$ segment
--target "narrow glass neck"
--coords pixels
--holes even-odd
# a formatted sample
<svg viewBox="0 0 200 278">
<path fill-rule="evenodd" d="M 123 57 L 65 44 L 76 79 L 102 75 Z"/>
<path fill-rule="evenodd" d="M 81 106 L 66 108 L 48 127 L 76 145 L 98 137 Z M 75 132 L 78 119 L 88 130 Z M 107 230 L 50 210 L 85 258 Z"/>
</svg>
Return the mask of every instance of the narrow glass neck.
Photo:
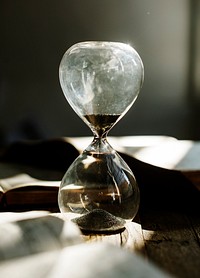
<svg viewBox="0 0 200 278">
<path fill-rule="evenodd" d="M 94 139 L 92 140 L 100 140 L 108 142 L 107 141 L 107 137 L 108 131 L 107 131 L 103 133 L 94 132 L 96 131 L 94 130 L 93 129 L 93 133 Z"/>
<path fill-rule="evenodd" d="M 111 127 L 105 129 L 103 128 L 98 128 L 94 127 L 91 125 L 89 125 L 91 129 L 91 130 L 93 133 L 94 139 L 99 140 L 107 139 L 106 138 L 108 133 L 111 128 Z"/>
<path fill-rule="evenodd" d="M 106 133 L 105 135 L 101 137 L 94 135 L 94 138 L 91 144 L 87 147 L 85 151 L 87 152 L 98 153 L 111 153 L 115 152 L 113 148 L 110 145 L 107 140 Z"/>
</svg>

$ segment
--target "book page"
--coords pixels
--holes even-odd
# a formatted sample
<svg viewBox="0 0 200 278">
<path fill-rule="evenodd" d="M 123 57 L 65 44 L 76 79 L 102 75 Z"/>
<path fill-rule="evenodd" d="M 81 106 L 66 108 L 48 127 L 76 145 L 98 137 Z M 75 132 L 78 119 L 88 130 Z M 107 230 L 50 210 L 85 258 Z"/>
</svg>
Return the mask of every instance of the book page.
<svg viewBox="0 0 200 278">
<path fill-rule="evenodd" d="M 184 170 L 200 170 L 200 142 L 196 141 L 186 140 L 179 140 L 173 137 L 167 136 L 135 136 L 109 137 L 108 135 L 108 141 L 115 150 L 124 153 L 128 154 L 136 158 L 141 161 L 148 163 L 152 165 L 169 169 Z M 69 138 L 69 142 L 70 142 L 80 151 L 87 147 L 87 146 L 91 141 L 91 137 L 84 137 L 82 138 Z"/>
<path fill-rule="evenodd" d="M 0 180 L 0 188 L 2 188 L 4 192 L 6 192 L 13 189 L 25 187 L 30 186 L 34 186 L 53 187 L 59 187 L 60 183 L 60 181 L 48 181 L 36 179 L 27 174 L 23 173 L 22 174 L 18 174 L 7 178 L 1 179 Z"/>
<path fill-rule="evenodd" d="M 15 260 L 8 261 L 0 265 L 0 272 L 3 277 L 12 277 L 15 272 L 15 278 L 32 278 L 39 277 L 58 278 L 63 278 L 67 277 L 72 278 L 92 278 L 96 277 L 101 278 L 119 278 L 123 277 L 146 278 L 166 278 L 172 277 L 164 272 L 152 263 L 148 262 L 143 258 L 135 253 L 130 253 L 127 251 L 113 245 L 102 242 L 96 242 L 92 243 L 84 243 L 66 247 L 61 250 L 46 252 Z"/>
<path fill-rule="evenodd" d="M 60 181 L 46 181 L 33 178 L 27 174 L 23 173 L 6 178 L 0 180 L 0 186 L 3 190 L 4 194 L 1 201 L 2 205 L 2 210 L 11 210 L 13 211 L 18 210 L 18 211 L 30 209 L 47 209 L 53 211 L 57 211 L 58 209 L 57 198 Z"/>
<path fill-rule="evenodd" d="M 65 221 L 57 216 L 44 211 L 44 212 L 16 213 L 1 213 L 0 238 L 0 261 L 8 260 L 13 259 L 18 257 L 22 257 L 37 253 L 46 252 L 53 250 L 57 250 L 70 245 L 76 244 L 81 242 L 80 231 L 76 225 L 69 221 Z"/>
<path fill-rule="evenodd" d="M 160 167 L 166 168 L 167 169 L 171 169 L 183 171 L 196 171 L 200 170 L 200 142 L 196 142 L 188 140 L 177 140 L 175 141 L 166 141 L 154 146 L 141 147 L 136 150 L 132 146 L 124 147 L 125 152 L 144 162 Z"/>
</svg>

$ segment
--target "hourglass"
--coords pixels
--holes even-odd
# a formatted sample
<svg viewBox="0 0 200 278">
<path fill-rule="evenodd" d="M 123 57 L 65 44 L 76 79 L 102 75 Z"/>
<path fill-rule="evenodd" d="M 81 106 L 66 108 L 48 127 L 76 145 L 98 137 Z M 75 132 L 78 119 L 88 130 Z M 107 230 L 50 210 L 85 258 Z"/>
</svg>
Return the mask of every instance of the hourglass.
<svg viewBox="0 0 200 278">
<path fill-rule="evenodd" d="M 124 43 L 110 42 L 92 41 L 90 42 L 81 42 L 74 45 L 66 51 L 61 61 L 59 69 L 59 76 L 62 89 L 67 100 L 74 110 L 89 127 L 93 133 L 94 137 L 91 143 L 78 157 L 69 168 L 65 174 L 61 182 L 58 195 L 58 202 L 60 210 L 66 217 L 74 222 L 84 231 L 97 232 L 108 232 L 122 230 L 125 226 L 126 222 L 131 221 L 135 216 L 138 210 L 140 198 L 138 186 L 134 175 L 126 163 L 107 141 L 107 135 L 109 131 L 124 115 L 130 108 L 134 102 L 142 86 L 144 73 L 142 60 L 136 51 L 130 46 Z"/>
</svg>

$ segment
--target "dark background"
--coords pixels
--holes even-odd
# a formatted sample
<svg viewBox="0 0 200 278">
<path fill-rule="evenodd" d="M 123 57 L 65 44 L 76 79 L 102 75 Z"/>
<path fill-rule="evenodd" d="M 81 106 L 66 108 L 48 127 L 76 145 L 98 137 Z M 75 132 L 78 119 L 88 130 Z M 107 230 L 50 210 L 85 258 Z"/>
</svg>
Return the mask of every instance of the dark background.
<svg viewBox="0 0 200 278">
<path fill-rule="evenodd" d="M 61 90 L 58 77 L 58 69 L 60 61 L 65 51 L 73 44 L 82 41 L 93 40 L 119 41 L 131 44 L 139 53 L 142 58 L 145 69 L 145 81 L 140 94 L 134 105 L 124 118 L 114 127 L 109 135 L 166 135 L 173 136 L 179 139 L 200 139 L 200 106 L 199 102 L 200 92 L 200 38 L 199 29 L 200 1 L 196 0 L 100 0 L 14 0 L 0 0 L 0 144 L 22 139 L 39 139 L 66 136 L 90 136 L 92 131 L 83 123 L 67 103 Z"/>
</svg>

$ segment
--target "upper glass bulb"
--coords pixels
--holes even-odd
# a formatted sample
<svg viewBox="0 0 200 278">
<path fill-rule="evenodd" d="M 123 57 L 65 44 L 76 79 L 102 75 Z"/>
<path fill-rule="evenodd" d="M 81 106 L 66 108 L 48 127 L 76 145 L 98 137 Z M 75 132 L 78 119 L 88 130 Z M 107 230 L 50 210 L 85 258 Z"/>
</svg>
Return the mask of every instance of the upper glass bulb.
<svg viewBox="0 0 200 278">
<path fill-rule="evenodd" d="M 139 54 L 130 46 L 124 43 L 112 42 L 90 41 L 92 42 L 82 42 L 74 45 L 66 51 L 60 63 L 59 74 L 61 86 L 65 96 L 69 103 L 75 111 L 85 122 L 91 126 L 94 123 L 85 115 L 116 115 L 118 121 L 128 110 L 132 105 L 136 99 L 142 86 L 144 73 L 143 64 Z"/>
</svg>

